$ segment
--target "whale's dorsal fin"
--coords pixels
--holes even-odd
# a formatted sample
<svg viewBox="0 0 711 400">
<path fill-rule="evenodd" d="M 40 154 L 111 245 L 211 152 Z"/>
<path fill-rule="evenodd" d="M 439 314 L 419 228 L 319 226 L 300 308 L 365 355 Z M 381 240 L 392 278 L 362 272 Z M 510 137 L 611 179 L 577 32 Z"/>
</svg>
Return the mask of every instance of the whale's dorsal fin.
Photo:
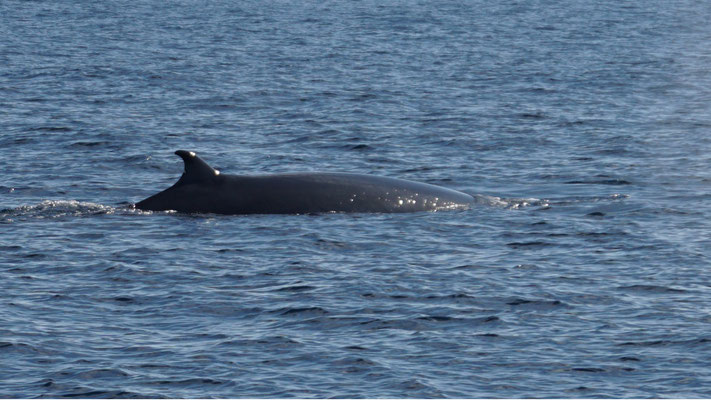
<svg viewBox="0 0 711 400">
<path fill-rule="evenodd" d="M 181 177 L 177 183 L 179 185 L 200 182 L 212 179 L 220 174 L 220 172 L 212 168 L 192 151 L 179 150 L 174 153 L 184 160 L 184 171 Z"/>
</svg>

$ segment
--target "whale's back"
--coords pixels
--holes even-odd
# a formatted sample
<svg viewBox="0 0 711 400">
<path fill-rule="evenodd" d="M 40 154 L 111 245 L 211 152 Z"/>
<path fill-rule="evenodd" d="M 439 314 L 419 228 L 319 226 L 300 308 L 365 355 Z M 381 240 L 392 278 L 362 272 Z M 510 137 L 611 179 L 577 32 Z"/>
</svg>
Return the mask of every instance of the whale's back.
<svg viewBox="0 0 711 400">
<path fill-rule="evenodd" d="M 315 172 L 266 175 L 230 175 L 220 174 L 192 152 L 179 151 L 175 152 L 185 161 L 185 171 L 175 185 L 136 204 L 139 209 L 156 211 L 171 210 L 190 213 L 247 214 L 296 214 L 338 212 L 387 213 L 446 210 L 468 208 L 474 200 L 471 195 L 434 185 L 394 178 L 348 173 L 321 173 Z"/>
<path fill-rule="evenodd" d="M 245 213 L 311 213 L 334 212 L 382 212 L 387 213 L 400 212 L 433 211 L 449 209 L 466 208 L 473 202 L 473 198 L 468 194 L 433 185 L 394 178 L 348 173 L 293 173 L 276 175 L 224 177 L 236 188 L 240 188 L 235 195 L 240 197 L 239 204 Z"/>
</svg>

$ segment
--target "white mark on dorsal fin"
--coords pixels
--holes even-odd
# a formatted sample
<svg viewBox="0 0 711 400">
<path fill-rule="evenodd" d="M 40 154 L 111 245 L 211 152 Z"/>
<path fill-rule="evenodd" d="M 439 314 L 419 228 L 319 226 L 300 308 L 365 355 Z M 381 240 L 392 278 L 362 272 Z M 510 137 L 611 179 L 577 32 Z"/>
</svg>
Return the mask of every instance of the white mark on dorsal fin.
<svg viewBox="0 0 711 400">
<path fill-rule="evenodd" d="M 186 184 L 198 182 L 210 179 L 220 174 L 216 170 L 211 167 L 192 151 L 179 150 L 174 152 L 184 160 L 184 170 L 183 174 L 178 182 L 180 184 Z"/>
</svg>

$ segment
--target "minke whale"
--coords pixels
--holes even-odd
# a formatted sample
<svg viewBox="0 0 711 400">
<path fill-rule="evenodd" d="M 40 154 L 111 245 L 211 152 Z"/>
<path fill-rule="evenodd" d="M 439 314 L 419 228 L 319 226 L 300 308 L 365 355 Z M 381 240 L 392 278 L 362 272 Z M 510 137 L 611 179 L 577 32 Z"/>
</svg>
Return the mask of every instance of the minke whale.
<svg viewBox="0 0 711 400">
<path fill-rule="evenodd" d="M 184 172 L 178 181 L 171 187 L 135 204 L 135 208 L 142 210 L 159 211 L 173 210 L 184 213 L 247 214 L 300 214 L 323 213 L 395 213 L 467 209 L 475 201 L 469 194 L 434 185 L 393 178 L 350 173 L 320 172 L 290 173 L 267 175 L 232 175 L 222 174 L 213 168 L 191 151 L 179 150 L 174 153 L 181 157 L 184 163 Z"/>
</svg>

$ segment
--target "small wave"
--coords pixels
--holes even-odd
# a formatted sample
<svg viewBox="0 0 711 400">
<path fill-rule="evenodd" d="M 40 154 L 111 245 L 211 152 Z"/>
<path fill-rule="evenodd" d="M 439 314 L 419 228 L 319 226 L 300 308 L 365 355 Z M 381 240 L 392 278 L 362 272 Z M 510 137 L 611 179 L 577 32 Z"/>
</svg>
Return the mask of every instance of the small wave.
<svg viewBox="0 0 711 400">
<path fill-rule="evenodd" d="M 76 147 L 80 148 L 87 147 L 105 147 L 111 144 L 110 142 L 106 141 L 79 141 L 72 143 L 69 147 Z"/>
<path fill-rule="evenodd" d="M 275 311 L 281 315 L 292 315 L 296 314 L 301 315 L 307 314 L 311 315 L 315 314 L 320 315 L 325 315 L 329 313 L 328 311 L 320 307 L 300 307 L 302 308 L 294 307 L 284 308 Z"/>
<path fill-rule="evenodd" d="M 118 209 L 113 207 L 89 202 L 82 202 L 75 200 L 45 200 L 38 204 L 18 207 L 0 210 L 0 222 L 7 223 L 13 222 L 14 219 L 47 219 L 58 218 L 68 216 L 86 216 L 112 214 Z"/>
<path fill-rule="evenodd" d="M 422 321 L 437 322 L 442 322 L 459 321 L 462 319 L 458 318 L 444 315 L 427 315 L 423 316 L 417 317 L 417 319 Z"/>
<path fill-rule="evenodd" d="M 513 307 L 522 307 L 528 309 L 545 310 L 549 309 L 566 308 L 570 307 L 569 305 L 559 300 L 540 300 L 521 298 L 514 298 L 509 301 L 506 304 Z"/>
<path fill-rule="evenodd" d="M 120 369 L 112 368 L 96 368 L 98 369 L 93 369 L 79 372 L 74 375 L 78 378 L 85 381 L 88 380 L 102 379 L 121 378 L 128 377 L 130 374 Z"/>
<path fill-rule="evenodd" d="M 596 185 L 630 185 L 633 183 L 625 179 L 615 178 L 605 179 L 581 180 L 573 180 L 565 182 L 565 184 L 573 184 Z"/>
<path fill-rule="evenodd" d="M 71 127 L 65 126 L 41 126 L 43 127 L 38 127 L 34 129 L 35 131 L 44 132 L 70 132 L 73 130 Z"/>
<path fill-rule="evenodd" d="M 569 197 L 553 198 L 546 200 L 546 201 L 550 207 L 570 206 L 603 203 L 607 203 L 618 202 L 629 198 L 630 196 L 626 194 L 615 193 L 610 195 L 600 196 L 573 196 Z"/>
<path fill-rule="evenodd" d="M 505 198 L 494 196 L 478 194 L 473 194 L 474 202 L 478 204 L 509 209 L 518 209 L 531 206 L 538 207 L 545 207 L 549 206 L 549 201 L 535 198 Z"/>
<path fill-rule="evenodd" d="M 31 345 L 23 343 L 0 342 L 0 351 L 4 353 L 10 351 L 12 351 L 26 354 L 31 353 L 39 353 L 40 351 L 35 347 Z"/>
<path fill-rule="evenodd" d="M 208 378 L 195 378 L 189 378 L 181 380 L 161 380 L 152 382 L 148 382 L 148 384 L 159 385 L 164 385 L 179 386 L 189 388 L 203 388 L 204 385 L 222 385 L 227 382 L 219 380 Z"/>
<path fill-rule="evenodd" d="M 375 149 L 371 146 L 366 144 L 358 144 L 354 145 L 346 145 L 342 147 L 347 150 L 362 151 L 369 151 Z"/>
<path fill-rule="evenodd" d="M 551 243 L 550 243 L 542 241 L 531 241 L 529 242 L 515 242 L 507 243 L 506 245 L 513 248 L 517 249 L 528 248 L 541 248 L 553 245 L 555 244 Z"/>
<path fill-rule="evenodd" d="M 158 396 L 152 395 L 148 396 L 144 394 L 121 390 L 99 390 L 86 387 L 78 386 L 67 392 L 59 393 L 59 398 L 109 398 L 107 399 L 116 398 L 134 398 L 138 399 L 143 398 L 165 398 L 159 395 Z M 44 385 L 53 386 L 51 381 Z"/>
<path fill-rule="evenodd" d="M 272 336 L 255 339 L 234 339 L 226 340 L 216 344 L 217 347 L 243 347 L 245 346 L 255 348 L 275 348 L 284 349 L 290 347 L 298 347 L 303 346 L 301 342 L 285 336 L 278 335 L 276 336 Z"/>
<path fill-rule="evenodd" d="M 550 207 L 571 205 L 573 204 L 607 202 L 622 200 L 629 198 L 629 195 L 616 193 L 608 196 L 574 197 L 554 198 L 547 199 L 529 198 L 507 198 L 488 195 L 470 193 L 474 198 L 474 203 L 488 206 L 509 209 L 521 209 L 529 207 L 539 207 L 545 209 Z"/>
<path fill-rule="evenodd" d="M 686 293 L 687 291 L 683 289 L 662 286 L 652 285 L 648 285 L 638 284 L 640 285 L 622 286 L 618 287 L 617 289 L 625 291 L 629 291 L 633 292 L 654 294 L 677 293 Z"/>
<path fill-rule="evenodd" d="M 627 347 L 656 347 L 679 346 L 689 347 L 698 346 L 702 346 L 706 349 L 711 342 L 711 338 L 702 337 L 698 338 L 677 340 L 665 339 L 642 341 L 629 341 L 615 344 L 616 346 Z"/>
<path fill-rule="evenodd" d="M 289 286 L 285 286 L 275 290 L 275 291 L 280 292 L 298 292 L 315 290 L 317 288 L 316 287 L 308 285 L 293 285 Z"/>
</svg>

